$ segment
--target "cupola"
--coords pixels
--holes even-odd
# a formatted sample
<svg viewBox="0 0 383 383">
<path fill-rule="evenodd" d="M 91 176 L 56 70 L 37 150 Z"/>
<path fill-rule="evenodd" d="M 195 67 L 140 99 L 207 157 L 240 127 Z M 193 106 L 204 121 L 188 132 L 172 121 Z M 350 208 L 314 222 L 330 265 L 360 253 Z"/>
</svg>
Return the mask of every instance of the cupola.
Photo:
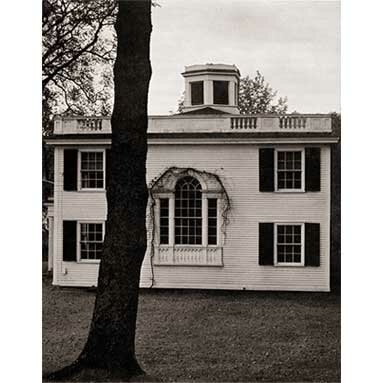
<svg viewBox="0 0 383 383">
<path fill-rule="evenodd" d="M 239 114 L 238 105 L 238 95 L 240 76 L 239 70 L 235 65 L 217 64 L 206 64 L 204 65 L 196 65 L 186 66 L 185 70 L 182 74 L 185 79 L 185 98 L 183 112 L 196 112 L 204 110 L 217 111 L 218 113 L 223 112 L 234 114 Z"/>
</svg>

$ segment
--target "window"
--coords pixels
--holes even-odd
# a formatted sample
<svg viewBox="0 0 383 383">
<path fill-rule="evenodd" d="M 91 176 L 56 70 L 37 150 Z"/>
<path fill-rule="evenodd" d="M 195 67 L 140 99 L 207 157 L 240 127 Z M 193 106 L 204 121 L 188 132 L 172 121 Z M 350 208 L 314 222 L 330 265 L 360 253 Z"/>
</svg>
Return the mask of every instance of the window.
<svg viewBox="0 0 383 383">
<path fill-rule="evenodd" d="M 213 103 L 216 104 L 228 105 L 229 103 L 228 94 L 228 90 L 229 82 L 227 81 L 213 81 Z"/>
<path fill-rule="evenodd" d="M 208 201 L 208 244 L 211 245 L 216 245 L 217 243 L 217 199 L 209 198 Z"/>
<path fill-rule="evenodd" d="M 158 201 L 160 201 L 160 244 L 168 244 L 169 242 L 169 199 L 162 198 Z"/>
<path fill-rule="evenodd" d="M 272 192 L 276 191 L 291 192 L 321 192 L 321 147 L 295 147 L 279 149 L 267 147 L 259 149 L 259 192 Z"/>
<path fill-rule="evenodd" d="M 159 222 L 158 235 L 158 241 L 159 245 L 172 245 L 179 246 L 184 245 L 205 246 L 218 246 L 219 242 L 218 228 L 219 226 L 218 202 L 220 193 L 213 193 L 205 194 L 198 179 L 190 175 L 186 175 L 176 180 L 174 184 L 174 193 L 166 193 L 167 195 L 158 198 L 159 207 L 158 212 L 159 216 L 157 222 Z"/>
<path fill-rule="evenodd" d="M 190 176 L 186 176 L 178 181 L 176 185 L 175 196 L 175 244 L 198 245 L 202 245 L 202 199 L 201 186 L 197 179 Z"/>
<path fill-rule="evenodd" d="M 79 251 L 80 256 L 80 260 L 99 260 L 101 256 L 104 236 L 104 227 L 103 223 L 79 223 L 80 232 Z"/>
<path fill-rule="evenodd" d="M 299 266 L 320 267 L 321 249 L 320 223 L 316 222 L 312 222 L 298 223 L 299 222 L 287 223 L 259 222 L 259 232 L 258 261 L 260 266 Z"/>
<path fill-rule="evenodd" d="M 303 170 L 302 162 L 302 158 L 303 158 L 301 150 L 297 151 L 289 150 L 291 151 L 281 151 L 277 150 L 277 190 L 303 190 L 302 179 L 302 168 Z"/>
<path fill-rule="evenodd" d="M 299 265 L 303 264 L 303 253 L 302 249 L 303 245 L 302 230 L 303 225 L 299 224 L 287 224 L 289 225 L 281 224 L 277 224 L 276 237 L 276 258 L 277 256 L 276 264 L 290 264 Z"/>
<path fill-rule="evenodd" d="M 228 208 L 228 200 L 222 184 L 216 175 L 206 172 L 200 172 L 193 169 L 171 168 L 159 177 L 151 187 L 151 194 L 155 202 L 153 213 L 154 230 L 149 236 L 153 235 L 153 261 L 155 265 L 213 266 L 223 266 L 223 246 L 225 221 L 223 216 Z"/>
<path fill-rule="evenodd" d="M 196 82 L 192 82 L 190 83 L 191 95 L 191 105 L 200 105 L 204 103 L 204 96 L 203 85 L 203 81 L 200 81 Z"/>
<path fill-rule="evenodd" d="M 101 151 L 80 151 L 80 175 L 81 189 L 104 189 L 104 151 L 100 150 Z"/>
</svg>

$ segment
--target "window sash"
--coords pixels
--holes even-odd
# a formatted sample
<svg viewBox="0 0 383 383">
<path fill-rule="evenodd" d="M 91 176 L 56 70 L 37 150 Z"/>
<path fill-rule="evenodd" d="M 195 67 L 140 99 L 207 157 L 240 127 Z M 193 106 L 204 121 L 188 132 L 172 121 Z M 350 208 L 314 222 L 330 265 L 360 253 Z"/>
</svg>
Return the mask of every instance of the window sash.
<svg viewBox="0 0 383 383">
<path fill-rule="evenodd" d="M 80 150 L 79 173 L 79 190 L 103 190 L 105 187 L 105 150 Z"/>
<path fill-rule="evenodd" d="M 208 201 L 208 207 L 207 205 L 208 210 L 207 219 L 207 227 L 208 245 L 217 245 L 217 241 L 218 237 L 217 235 L 218 223 L 218 202 L 216 198 L 210 198 L 206 201 Z"/>
<path fill-rule="evenodd" d="M 102 253 L 102 249 L 104 240 L 104 223 L 96 222 L 79 222 L 78 231 L 78 261 L 99 261 L 101 257 Z"/>
<path fill-rule="evenodd" d="M 284 149 L 282 150 L 275 150 L 275 191 L 304 191 L 304 150 L 300 149 Z"/>
<path fill-rule="evenodd" d="M 175 244 L 190 245 L 202 245 L 202 198 L 201 185 L 194 177 L 186 176 L 178 181 L 175 192 L 175 217 L 174 221 L 175 231 Z"/>
<path fill-rule="evenodd" d="M 169 199 L 167 198 L 162 198 L 160 199 L 159 200 L 160 204 L 159 209 L 159 230 L 160 244 L 169 244 Z"/>
<path fill-rule="evenodd" d="M 287 265 L 300 266 L 304 265 L 304 223 L 279 223 L 275 224 L 274 237 L 275 256 L 274 263 L 276 265 L 289 266 Z"/>
</svg>

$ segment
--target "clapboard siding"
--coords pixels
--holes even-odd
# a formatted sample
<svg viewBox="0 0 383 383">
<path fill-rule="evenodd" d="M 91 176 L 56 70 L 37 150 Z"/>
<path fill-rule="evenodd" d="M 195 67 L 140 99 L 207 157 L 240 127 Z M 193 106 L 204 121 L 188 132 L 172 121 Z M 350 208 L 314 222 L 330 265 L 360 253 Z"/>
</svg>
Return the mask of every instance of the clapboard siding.
<svg viewBox="0 0 383 383">
<path fill-rule="evenodd" d="M 154 280 L 153 287 L 170 288 L 210 288 L 233 289 L 321 291 L 329 291 L 329 225 L 330 203 L 330 149 L 325 145 L 321 145 L 321 192 L 297 193 L 259 192 L 258 162 L 259 146 L 247 144 L 229 145 L 150 145 L 147 163 L 147 179 L 148 183 L 172 166 L 189 167 L 214 173 L 220 177 L 231 199 L 230 223 L 226 229 L 226 237 L 223 252 L 224 267 L 180 266 L 153 266 Z M 104 192 L 62 192 L 63 152 L 61 148 L 56 148 L 55 211 L 55 274 L 54 283 L 59 285 L 82 286 L 97 285 L 98 264 L 62 263 L 62 219 L 83 219 L 106 220 L 106 198 Z M 320 222 L 321 246 L 320 267 L 278 267 L 258 265 L 258 222 Z M 141 287 L 147 287 L 151 285 L 150 251 L 144 259 L 141 277 Z M 288 147 L 303 147 L 298 145 Z"/>
</svg>

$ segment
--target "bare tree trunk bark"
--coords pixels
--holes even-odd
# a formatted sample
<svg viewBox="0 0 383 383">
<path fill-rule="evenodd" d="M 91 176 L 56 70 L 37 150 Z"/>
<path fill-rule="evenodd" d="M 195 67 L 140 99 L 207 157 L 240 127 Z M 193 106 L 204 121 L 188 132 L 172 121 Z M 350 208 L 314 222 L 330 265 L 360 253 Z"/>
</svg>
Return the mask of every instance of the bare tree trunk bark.
<svg viewBox="0 0 383 383">
<path fill-rule="evenodd" d="M 119 8 L 115 27 L 118 41 L 117 56 L 114 68 L 115 94 L 114 110 L 112 116 L 112 137 L 111 160 L 107 163 L 110 180 L 107 190 L 108 213 L 103 254 L 100 264 L 96 301 L 89 335 L 84 348 L 76 362 L 67 368 L 65 376 L 83 368 L 99 368 L 111 371 L 123 371 L 125 376 L 140 374 L 142 370 L 135 358 L 135 338 L 140 272 L 146 249 L 146 210 L 148 195 L 146 179 L 147 131 L 148 122 L 147 111 L 148 91 L 151 74 L 150 54 L 151 16 L 151 0 L 120 0 L 118 4 Z"/>
</svg>

